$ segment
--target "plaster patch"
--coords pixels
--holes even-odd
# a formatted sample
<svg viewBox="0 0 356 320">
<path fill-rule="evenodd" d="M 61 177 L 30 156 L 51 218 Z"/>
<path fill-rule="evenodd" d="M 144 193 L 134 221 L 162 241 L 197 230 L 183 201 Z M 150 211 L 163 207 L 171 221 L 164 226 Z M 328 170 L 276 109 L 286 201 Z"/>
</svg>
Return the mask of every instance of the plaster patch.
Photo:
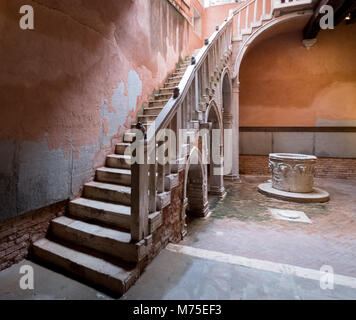
<svg viewBox="0 0 356 320">
<path fill-rule="evenodd" d="M 43 207 L 65 199 L 69 197 L 71 168 L 71 159 L 66 159 L 62 149 L 49 150 L 48 145 L 45 140 L 40 142 L 32 142 L 26 141 L 21 144 L 19 152 L 20 155 L 18 164 L 19 168 L 19 176 L 17 188 L 17 198 L 18 214 Z"/>
<path fill-rule="evenodd" d="M 79 149 L 79 155 L 77 158 L 73 158 L 72 173 L 71 196 L 74 196 L 78 194 L 82 185 L 91 179 L 94 175 L 94 161 L 95 153 L 99 150 L 99 145 L 92 145 L 90 146 L 84 146 Z"/>
<path fill-rule="evenodd" d="M 127 95 L 125 95 L 125 85 L 123 81 L 120 82 L 118 86 L 114 91 L 112 98 L 111 104 L 112 108 L 109 107 L 107 100 L 103 100 L 102 107 L 103 122 L 105 122 L 105 132 L 103 132 L 103 145 L 107 147 L 111 147 L 111 141 L 112 137 L 120 133 L 120 128 L 125 127 L 127 119 L 131 113 L 136 111 L 138 98 L 142 93 L 142 82 L 138 74 L 133 70 L 131 70 L 128 75 L 127 88 Z"/>
</svg>

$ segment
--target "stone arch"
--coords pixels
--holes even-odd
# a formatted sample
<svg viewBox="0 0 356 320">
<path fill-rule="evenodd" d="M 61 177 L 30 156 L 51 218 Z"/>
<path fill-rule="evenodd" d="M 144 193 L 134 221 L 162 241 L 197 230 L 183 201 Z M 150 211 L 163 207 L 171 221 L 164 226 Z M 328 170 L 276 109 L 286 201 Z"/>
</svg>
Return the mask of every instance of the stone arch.
<svg viewBox="0 0 356 320">
<path fill-rule="evenodd" d="M 224 110 L 224 129 L 232 129 L 233 134 L 232 153 L 231 157 L 232 161 L 232 172 L 224 177 L 232 180 L 239 179 L 239 128 L 240 124 L 239 119 L 239 98 L 240 86 L 239 77 L 240 67 L 243 59 L 254 41 L 266 31 L 276 25 L 295 19 L 308 19 L 313 14 L 313 10 L 307 10 L 287 14 L 277 17 L 272 17 L 272 19 L 266 22 L 260 27 L 252 29 L 252 33 L 248 36 L 245 37 L 239 45 L 234 63 L 233 72 L 231 79 L 232 88 L 231 95 L 231 111 L 229 114 L 228 110 Z M 225 157 L 230 157 L 230 156 L 225 153 Z"/>
<path fill-rule="evenodd" d="M 222 70 L 220 86 L 221 90 L 221 104 L 223 113 L 227 113 L 231 114 L 232 112 L 232 95 L 231 97 L 232 89 L 232 80 L 231 73 L 228 67 L 225 67 L 223 71 Z"/>
<path fill-rule="evenodd" d="M 232 75 L 231 74 L 230 69 L 226 67 L 222 72 L 221 81 L 221 93 L 222 115 L 222 126 L 225 134 L 226 130 L 238 131 L 238 123 L 233 121 L 238 119 L 238 106 L 234 106 L 233 97 Z M 229 161 L 234 163 L 234 157 L 238 159 L 238 139 L 234 139 L 231 142 L 230 148 L 224 148 L 224 157 L 225 161 Z M 233 163 L 230 173 L 226 172 L 225 178 L 231 180 L 236 180 L 238 177 L 238 169 L 233 170 Z"/>
<path fill-rule="evenodd" d="M 313 10 L 307 10 L 305 11 L 299 11 L 277 17 L 274 17 L 263 25 L 252 32 L 243 42 L 240 46 L 235 60 L 234 67 L 234 71 L 233 78 L 239 85 L 239 73 L 241 64 L 243 59 L 252 43 L 267 30 L 277 25 L 291 20 L 300 19 L 304 19 L 311 16 L 313 14 Z"/>
<path fill-rule="evenodd" d="M 208 187 L 209 193 L 220 196 L 225 196 L 225 191 L 223 177 L 223 162 L 221 161 L 217 162 L 217 155 L 222 161 L 224 154 L 224 145 L 223 124 L 221 111 L 218 107 L 214 100 L 212 100 L 209 105 L 206 112 L 206 122 L 210 123 L 209 156 L 210 157 L 208 167 L 207 165 L 208 179 Z M 220 140 L 218 145 L 213 141 L 213 137 L 212 130 L 220 130 Z M 213 155 L 217 152 L 219 153 L 215 156 Z"/>
<path fill-rule="evenodd" d="M 207 178 L 207 172 L 206 165 L 203 164 L 201 152 L 199 151 L 197 147 L 193 147 L 191 151 L 185 167 L 184 189 L 183 194 L 184 203 L 183 208 L 184 212 L 183 214 L 184 218 L 186 210 L 190 215 L 197 217 L 206 217 L 209 213 L 208 195 Z"/>
</svg>

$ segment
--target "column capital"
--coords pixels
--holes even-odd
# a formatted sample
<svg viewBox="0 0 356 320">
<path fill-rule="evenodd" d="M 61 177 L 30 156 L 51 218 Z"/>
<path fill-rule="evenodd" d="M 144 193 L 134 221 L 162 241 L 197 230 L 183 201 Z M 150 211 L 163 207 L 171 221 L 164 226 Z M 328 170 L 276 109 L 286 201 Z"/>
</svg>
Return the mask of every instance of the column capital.
<svg viewBox="0 0 356 320">
<path fill-rule="evenodd" d="M 240 82 L 237 80 L 236 80 L 232 82 L 232 93 L 239 93 L 240 91 Z"/>
</svg>

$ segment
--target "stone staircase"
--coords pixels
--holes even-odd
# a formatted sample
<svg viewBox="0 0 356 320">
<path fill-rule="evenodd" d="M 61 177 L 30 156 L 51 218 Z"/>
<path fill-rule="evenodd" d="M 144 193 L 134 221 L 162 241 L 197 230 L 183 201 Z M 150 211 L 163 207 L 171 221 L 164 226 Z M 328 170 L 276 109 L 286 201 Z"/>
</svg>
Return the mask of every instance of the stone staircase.
<svg viewBox="0 0 356 320">
<path fill-rule="evenodd" d="M 130 229 L 131 221 L 131 167 L 129 163 L 130 157 L 125 154 L 125 150 L 134 139 L 134 135 L 129 132 L 124 135 L 124 142 L 116 145 L 115 154 L 107 155 L 105 167 L 96 169 L 95 180 L 85 184 L 81 197 L 70 202 L 67 215 L 52 220 L 47 237 L 34 243 L 32 250 L 33 257 L 49 266 L 54 266 L 100 287 L 121 295 L 136 281 L 145 265 L 145 260 L 148 254 L 150 244 L 145 239 L 137 243 L 132 241 Z M 168 77 L 164 87 L 154 94 L 148 105 L 138 120 L 144 124 L 155 119 L 171 97 L 174 89 L 178 85 L 190 63 L 191 57 L 187 57 L 183 62 L 178 65 L 176 71 Z M 149 233 L 152 234 L 162 223 L 161 209 L 169 204 L 170 197 L 158 196 L 157 207 L 158 211 L 149 215 Z M 172 188 L 178 185 L 178 174 L 174 175 L 171 174 L 165 178 L 169 181 L 166 185 Z"/>
<path fill-rule="evenodd" d="M 154 121 L 172 96 L 175 87 L 178 86 L 187 68 L 191 63 L 191 56 L 188 56 L 183 62 L 179 64 L 174 73 L 169 76 L 163 88 L 161 88 L 155 93 L 153 98 L 149 101 L 148 106 L 143 109 L 143 114 L 138 116 L 138 122 L 140 122 L 147 128 L 150 122 Z M 130 139 L 128 136 L 127 140 L 130 141 Z"/>
</svg>

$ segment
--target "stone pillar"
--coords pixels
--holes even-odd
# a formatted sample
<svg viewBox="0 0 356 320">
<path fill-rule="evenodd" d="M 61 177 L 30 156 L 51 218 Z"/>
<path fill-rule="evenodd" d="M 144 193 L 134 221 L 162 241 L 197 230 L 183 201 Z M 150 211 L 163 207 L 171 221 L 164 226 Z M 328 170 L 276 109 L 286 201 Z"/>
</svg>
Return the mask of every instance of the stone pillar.
<svg viewBox="0 0 356 320">
<path fill-rule="evenodd" d="M 224 129 L 232 129 L 232 137 L 233 135 L 232 144 L 232 169 L 231 173 L 225 176 L 226 179 L 233 180 L 239 180 L 239 92 L 240 82 L 235 80 L 233 83 L 231 95 L 231 114 L 224 114 Z"/>
</svg>

